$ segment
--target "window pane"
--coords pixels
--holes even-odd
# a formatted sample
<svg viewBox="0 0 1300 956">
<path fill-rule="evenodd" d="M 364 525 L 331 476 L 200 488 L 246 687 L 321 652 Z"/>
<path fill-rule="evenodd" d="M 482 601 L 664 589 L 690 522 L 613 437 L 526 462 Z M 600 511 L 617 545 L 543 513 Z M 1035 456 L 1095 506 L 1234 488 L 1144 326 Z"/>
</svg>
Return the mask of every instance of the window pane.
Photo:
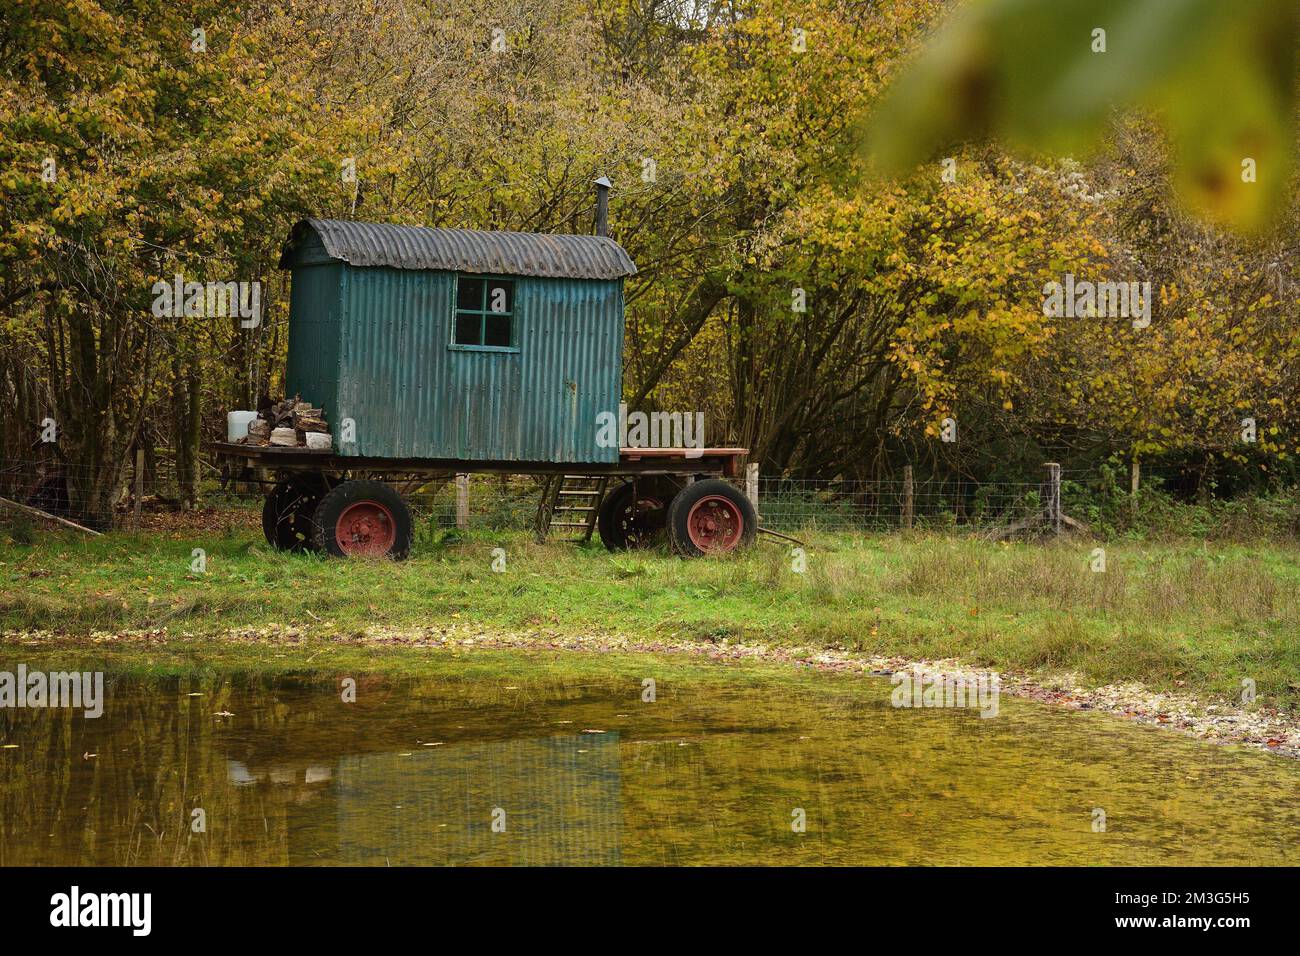
<svg viewBox="0 0 1300 956">
<path fill-rule="evenodd" d="M 459 276 L 457 282 L 457 308 L 479 310 L 483 308 L 483 280 L 464 276 Z"/>
<path fill-rule="evenodd" d="M 498 280 L 489 280 L 488 283 L 486 303 L 484 307 L 486 311 L 493 313 L 507 314 L 513 312 L 513 282 Z"/>
<path fill-rule="evenodd" d="M 506 347 L 511 346 L 511 327 L 512 321 L 510 315 L 495 315 L 489 312 L 486 317 L 486 332 L 484 345 Z"/>
<path fill-rule="evenodd" d="M 458 312 L 456 318 L 455 343 L 462 345 L 480 345 L 481 315 L 476 313 L 468 313 Z"/>
</svg>

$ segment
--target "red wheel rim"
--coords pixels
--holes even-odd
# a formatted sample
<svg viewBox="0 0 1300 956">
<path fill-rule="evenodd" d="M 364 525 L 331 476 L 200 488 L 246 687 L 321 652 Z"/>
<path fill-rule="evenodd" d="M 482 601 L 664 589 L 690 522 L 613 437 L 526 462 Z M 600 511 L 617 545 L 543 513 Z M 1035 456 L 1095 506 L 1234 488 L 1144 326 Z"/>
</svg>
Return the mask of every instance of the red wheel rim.
<svg viewBox="0 0 1300 956">
<path fill-rule="evenodd" d="M 396 540 L 396 524 L 390 510 L 381 503 L 373 501 L 358 501 L 345 508 L 336 522 L 335 536 L 340 551 L 347 556 L 384 556 L 390 551 Z"/>
<path fill-rule="evenodd" d="M 744 517 L 736 504 L 724 496 L 713 495 L 703 498 L 692 507 L 687 517 L 687 531 L 692 544 L 702 552 L 711 553 L 728 552 L 735 549 L 744 532 Z"/>
</svg>

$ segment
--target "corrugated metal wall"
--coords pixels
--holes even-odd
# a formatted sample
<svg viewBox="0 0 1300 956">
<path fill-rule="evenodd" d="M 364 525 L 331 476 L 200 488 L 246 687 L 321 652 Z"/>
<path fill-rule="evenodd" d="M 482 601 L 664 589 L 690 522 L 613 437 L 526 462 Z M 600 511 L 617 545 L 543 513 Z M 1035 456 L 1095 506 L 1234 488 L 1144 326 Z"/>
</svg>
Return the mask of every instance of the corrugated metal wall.
<svg viewBox="0 0 1300 956">
<path fill-rule="evenodd" d="M 515 277 L 515 352 L 486 352 L 450 348 L 454 273 L 338 265 L 342 308 L 337 362 L 313 337 L 324 325 L 291 320 L 290 389 L 314 401 L 326 401 L 298 384 L 319 381 L 303 366 L 310 361 L 338 368 L 336 399 L 326 411 L 337 439 L 342 418 L 355 421 L 356 445 L 338 447 L 345 454 L 380 457 L 579 463 L 617 461 L 618 449 L 596 447 L 596 414 L 606 410 L 616 413 L 620 399 L 623 334 L 622 281 Z M 295 268 L 292 309 L 309 308 L 324 297 L 313 291 L 298 299 L 298 276 L 323 267 Z M 309 343 L 300 347 L 298 328 L 310 329 Z M 333 391 L 321 383 L 321 393 Z M 308 277 L 314 291 L 316 276 Z"/>
</svg>

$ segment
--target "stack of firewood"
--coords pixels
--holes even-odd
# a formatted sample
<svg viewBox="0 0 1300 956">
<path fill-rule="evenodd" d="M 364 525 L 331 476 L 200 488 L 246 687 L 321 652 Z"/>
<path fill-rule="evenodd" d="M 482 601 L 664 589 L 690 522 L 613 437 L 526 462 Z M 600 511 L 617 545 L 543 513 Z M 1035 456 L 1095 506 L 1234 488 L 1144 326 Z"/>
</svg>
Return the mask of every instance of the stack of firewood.
<svg viewBox="0 0 1300 956">
<path fill-rule="evenodd" d="M 286 399 L 259 410 L 259 417 L 249 424 L 247 435 L 240 442 L 260 446 L 303 447 L 315 449 L 327 449 L 331 447 L 332 440 L 322 409 L 301 400 L 296 394 L 292 399 Z"/>
</svg>

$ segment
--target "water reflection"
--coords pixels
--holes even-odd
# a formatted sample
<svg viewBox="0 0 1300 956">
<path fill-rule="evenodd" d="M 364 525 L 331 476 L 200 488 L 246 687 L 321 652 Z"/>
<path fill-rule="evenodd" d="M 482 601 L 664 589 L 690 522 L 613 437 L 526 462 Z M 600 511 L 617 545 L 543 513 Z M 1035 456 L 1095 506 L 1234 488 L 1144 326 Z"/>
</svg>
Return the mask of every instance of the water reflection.
<svg viewBox="0 0 1300 956">
<path fill-rule="evenodd" d="M 640 669 L 621 677 L 612 657 L 608 677 L 465 678 L 450 661 L 446 677 L 360 680 L 355 703 L 343 703 L 334 680 L 315 676 L 218 673 L 202 678 L 141 679 L 110 675 L 103 718 L 56 710 L 0 710 L 0 765 L 0 864 L 235 865 L 488 865 L 769 863 L 773 864 L 1300 863 L 1300 768 L 1267 755 L 1218 748 L 1102 717 L 1004 700 L 1000 717 L 984 721 L 971 711 L 893 710 L 887 681 L 819 675 L 793 681 L 682 679 L 661 684 L 655 704 L 640 702 Z M 807 832 L 791 830 L 795 811 L 807 817 Z M 1092 829 L 1097 808 L 1105 812 L 1106 832 Z"/>
<path fill-rule="evenodd" d="M 620 863 L 621 814 L 618 734 L 569 736 L 442 747 L 432 752 L 345 757 L 339 762 L 336 794 L 338 862 L 356 865 L 392 863 L 428 864 L 609 865 Z"/>
</svg>

